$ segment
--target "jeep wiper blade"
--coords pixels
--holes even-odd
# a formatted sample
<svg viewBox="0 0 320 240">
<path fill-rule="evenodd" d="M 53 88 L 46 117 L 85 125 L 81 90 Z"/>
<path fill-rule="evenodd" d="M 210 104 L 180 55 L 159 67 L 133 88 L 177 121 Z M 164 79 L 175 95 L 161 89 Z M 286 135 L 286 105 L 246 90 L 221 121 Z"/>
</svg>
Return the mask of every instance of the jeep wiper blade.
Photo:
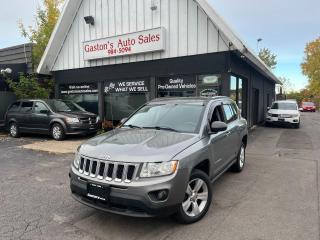
<svg viewBox="0 0 320 240">
<path fill-rule="evenodd" d="M 165 127 L 156 126 L 152 127 L 143 127 L 146 129 L 150 129 L 163 130 L 175 132 L 179 132 L 179 131 L 170 127 Z"/>
<path fill-rule="evenodd" d="M 135 125 L 130 125 L 132 124 L 128 125 L 123 125 L 126 127 L 127 127 L 134 129 L 132 128 L 141 129 L 143 128 Z"/>
</svg>

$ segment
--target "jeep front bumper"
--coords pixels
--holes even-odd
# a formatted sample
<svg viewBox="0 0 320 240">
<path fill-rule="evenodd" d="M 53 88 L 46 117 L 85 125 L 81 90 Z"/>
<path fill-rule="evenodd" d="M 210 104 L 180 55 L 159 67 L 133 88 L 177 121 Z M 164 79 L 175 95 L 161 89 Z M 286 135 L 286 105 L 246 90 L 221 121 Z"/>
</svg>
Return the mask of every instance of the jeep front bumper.
<svg viewBox="0 0 320 240">
<path fill-rule="evenodd" d="M 76 169 L 72 166 L 70 173 L 70 186 L 73 198 L 78 201 L 88 206 L 101 210 L 113 213 L 130 216 L 141 217 L 167 216 L 173 214 L 184 199 L 186 186 L 189 178 L 187 169 L 179 169 L 175 175 L 163 177 L 138 180 L 127 184 L 123 183 L 122 184 L 110 183 L 104 180 L 92 179 L 88 176 L 85 177 L 78 173 Z M 88 196 L 88 184 L 91 183 L 98 184 L 109 188 L 110 192 L 107 201 L 98 200 Z M 166 190 L 168 194 L 165 200 L 161 201 L 152 198 L 152 193 L 162 190 Z"/>
</svg>

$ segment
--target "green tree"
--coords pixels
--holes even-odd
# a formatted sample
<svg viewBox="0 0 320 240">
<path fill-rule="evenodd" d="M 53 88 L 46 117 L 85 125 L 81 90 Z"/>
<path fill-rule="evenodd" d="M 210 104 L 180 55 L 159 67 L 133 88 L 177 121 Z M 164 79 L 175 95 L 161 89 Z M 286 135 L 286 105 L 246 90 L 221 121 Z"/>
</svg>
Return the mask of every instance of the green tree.
<svg viewBox="0 0 320 240">
<path fill-rule="evenodd" d="M 19 24 L 19 28 L 23 37 L 27 38 L 30 42 L 34 44 L 32 52 L 33 68 L 35 70 L 40 62 L 40 61 L 48 43 L 51 35 L 59 17 L 61 4 L 63 3 L 63 0 L 43 0 L 42 7 L 38 7 L 35 17 L 36 23 L 35 27 L 30 26 L 26 28 L 20 19 Z"/>
<path fill-rule="evenodd" d="M 283 91 L 285 94 L 291 92 L 293 88 L 293 86 L 290 80 L 291 79 L 289 79 L 285 77 L 279 77 L 280 82 L 282 83 L 282 87 Z"/>
<path fill-rule="evenodd" d="M 262 48 L 259 52 L 258 57 L 270 68 L 274 70 L 277 64 L 277 59 L 276 61 L 277 56 L 271 52 L 272 51 L 267 48 Z"/>
<path fill-rule="evenodd" d="M 27 99 L 34 98 L 47 99 L 49 98 L 53 88 L 53 81 L 50 79 L 45 80 L 44 79 L 42 83 L 39 83 L 39 81 L 36 75 L 28 75 L 20 74 L 19 80 L 18 82 L 8 79 L 6 81 L 9 86 L 13 91 L 19 100 L 20 99 Z"/>
<path fill-rule="evenodd" d="M 312 94 L 318 97 L 320 96 L 320 37 L 307 44 L 305 48 L 305 54 L 303 63 L 301 64 L 302 70 L 304 75 L 308 77 L 309 81 L 309 85 L 308 87 Z"/>
</svg>

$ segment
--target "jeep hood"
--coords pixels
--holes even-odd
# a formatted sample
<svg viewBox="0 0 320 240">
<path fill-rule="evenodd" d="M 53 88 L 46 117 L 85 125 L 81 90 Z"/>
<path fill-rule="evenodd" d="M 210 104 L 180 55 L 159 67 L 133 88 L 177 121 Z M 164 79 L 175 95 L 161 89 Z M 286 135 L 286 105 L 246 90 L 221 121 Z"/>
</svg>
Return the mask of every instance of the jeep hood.
<svg viewBox="0 0 320 240">
<path fill-rule="evenodd" d="M 199 135 L 194 134 L 180 133 L 161 130 L 139 129 L 127 129 L 121 128 L 98 136 L 89 140 L 79 148 L 79 153 L 85 156 L 98 159 L 122 162 L 156 162 L 169 161 L 182 151 L 200 140 Z"/>
</svg>

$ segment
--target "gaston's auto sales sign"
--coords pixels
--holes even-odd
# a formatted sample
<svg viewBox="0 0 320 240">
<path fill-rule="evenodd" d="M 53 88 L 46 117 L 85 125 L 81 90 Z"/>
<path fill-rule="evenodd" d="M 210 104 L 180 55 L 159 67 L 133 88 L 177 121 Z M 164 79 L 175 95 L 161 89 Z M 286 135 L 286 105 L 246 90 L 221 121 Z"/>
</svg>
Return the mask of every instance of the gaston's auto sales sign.
<svg viewBox="0 0 320 240">
<path fill-rule="evenodd" d="M 83 44 L 84 60 L 90 60 L 120 56 L 151 52 L 162 51 L 165 49 L 165 29 L 162 27 L 153 29 L 121 35 L 90 41 L 84 42 Z"/>
</svg>

